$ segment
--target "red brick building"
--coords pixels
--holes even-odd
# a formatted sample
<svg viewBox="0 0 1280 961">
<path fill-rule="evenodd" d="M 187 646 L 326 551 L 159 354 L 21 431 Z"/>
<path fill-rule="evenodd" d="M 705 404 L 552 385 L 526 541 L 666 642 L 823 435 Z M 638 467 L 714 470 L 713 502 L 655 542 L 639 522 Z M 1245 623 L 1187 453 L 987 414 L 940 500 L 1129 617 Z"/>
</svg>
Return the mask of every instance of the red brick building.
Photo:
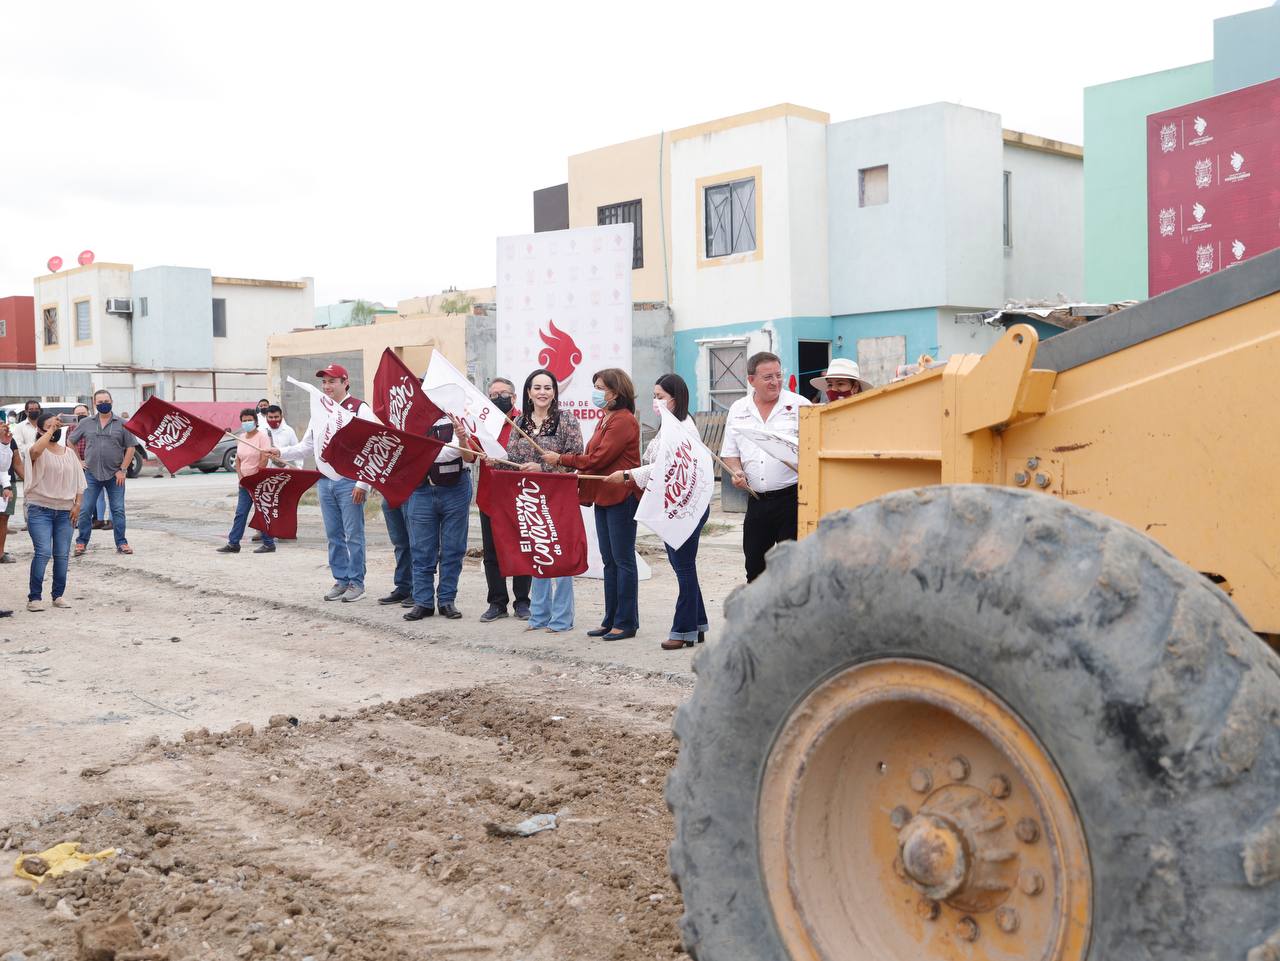
<svg viewBox="0 0 1280 961">
<path fill-rule="evenodd" d="M 29 296 L 11 296 L 0 298 L 0 366 L 20 366 L 33 369 L 35 363 L 34 297 Z"/>
</svg>

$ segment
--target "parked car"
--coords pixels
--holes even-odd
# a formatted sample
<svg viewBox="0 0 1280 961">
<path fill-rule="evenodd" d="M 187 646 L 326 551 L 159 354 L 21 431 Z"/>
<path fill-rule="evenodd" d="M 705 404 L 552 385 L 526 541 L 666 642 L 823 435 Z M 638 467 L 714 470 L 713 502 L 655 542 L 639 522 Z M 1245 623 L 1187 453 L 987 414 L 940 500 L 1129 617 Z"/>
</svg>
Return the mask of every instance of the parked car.
<svg viewBox="0 0 1280 961">
<path fill-rule="evenodd" d="M 237 442 L 233 438 L 225 437 L 218 442 L 213 450 L 191 466 L 205 473 L 211 473 L 220 469 L 234 472 Z"/>
</svg>

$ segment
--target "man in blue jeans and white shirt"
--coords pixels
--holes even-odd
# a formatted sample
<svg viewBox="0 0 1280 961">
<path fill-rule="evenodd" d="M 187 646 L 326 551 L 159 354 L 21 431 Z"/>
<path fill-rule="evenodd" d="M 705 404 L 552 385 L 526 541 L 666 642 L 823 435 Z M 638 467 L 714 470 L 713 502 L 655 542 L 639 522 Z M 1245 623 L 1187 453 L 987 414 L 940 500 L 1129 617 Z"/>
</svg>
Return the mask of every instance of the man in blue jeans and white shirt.
<svg viewBox="0 0 1280 961">
<path fill-rule="evenodd" d="M 364 505 L 370 485 L 341 477 L 324 458 L 324 449 L 317 450 L 314 429 L 310 425 L 299 444 L 271 449 L 272 458 L 285 461 L 295 460 L 309 454 L 314 456 L 317 470 L 323 475 L 316 486 L 328 543 L 328 556 L 334 584 L 324 596 L 325 601 L 354 602 L 364 595 L 366 566 L 365 555 Z M 316 373 L 325 395 L 358 417 L 376 423 L 380 423 L 368 404 L 349 394 L 349 374 L 343 366 L 332 363 Z"/>
<path fill-rule="evenodd" d="M 106 491 L 116 549 L 121 555 L 134 553 L 127 542 L 124 504 L 125 482 L 138 440 L 124 428 L 124 422 L 112 413 L 112 396 L 108 390 L 99 390 L 93 396 L 96 415 L 79 421 L 66 439 L 71 447 L 81 440 L 86 440 L 84 459 L 86 482 L 82 503 L 88 508 L 80 512 L 74 555 L 78 557 L 84 554 L 91 536 L 94 506 L 101 491 Z"/>
</svg>

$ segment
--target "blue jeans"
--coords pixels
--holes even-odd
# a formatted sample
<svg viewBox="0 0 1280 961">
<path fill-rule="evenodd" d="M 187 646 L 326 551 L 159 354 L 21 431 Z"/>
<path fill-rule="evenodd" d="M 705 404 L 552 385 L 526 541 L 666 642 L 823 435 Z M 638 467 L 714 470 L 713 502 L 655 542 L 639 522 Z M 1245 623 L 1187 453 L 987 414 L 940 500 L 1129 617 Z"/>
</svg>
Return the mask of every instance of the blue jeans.
<svg viewBox="0 0 1280 961">
<path fill-rule="evenodd" d="M 106 520 L 108 515 L 107 500 L 105 490 L 101 490 L 93 509 L 93 521 L 98 522 Z"/>
<path fill-rule="evenodd" d="M 531 607 L 529 621 L 529 628 L 550 628 L 559 632 L 573 628 L 575 610 L 572 575 L 552 578 L 532 578 L 530 596 Z"/>
<path fill-rule="evenodd" d="M 114 475 L 105 481 L 99 481 L 86 469 L 86 487 L 82 497 L 82 504 L 88 509 L 81 509 L 76 540 L 78 544 L 88 545 L 91 535 L 94 511 L 92 507 L 97 501 L 101 493 L 105 492 L 109 504 L 115 544 L 118 549 L 127 542 L 124 503 L 125 490 L 123 485 L 116 483 Z"/>
<path fill-rule="evenodd" d="M 416 605 L 430 608 L 454 604 L 467 542 L 471 493 L 469 472 L 459 483 L 451 487 L 435 486 L 424 480 L 403 507 L 409 532 L 412 560 L 413 599 Z M 438 588 L 436 584 L 437 566 L 439 570 Z"/>
<path fill-rule="evenodd" d="M 393 546 L 395 559 L 394 590 L 406 597 L 411 596 L 413 587 L 412 574 L 412 559 L 409 534 L 405 513 L 407 503 L 392 509 L 384 498 L 382 502 L 382 510 L 389 538 Z"/>
<path fill-rule="evenodd" d="M 696 561 L 701 531 L 709 516 L 709 508 L 689 538 L 678 550 L 666 545 L 667 554 L 678 583 L 678 596 L 669 640 L 695 641 L 699 632 L 705 632 L 709 626 L 697 576 Z"/>
<path fill-rule="evenodd" d="M 30 568 L 28 600 L 41 600 L 44 575 L 49 561 L 53 560 L 53 579 L 51 597 L 55 599 L 62 597 L 65 591 L 72 530 L 69 510 L 57 510 L 30 503 L 27 507 L 27 524 L 34 550 Z"/>
<path fill-rule="evenodd" d="M 345 478 L 334 480 L 322 476 L 317 487 L 328 546 L 329 565 L 336 583 L 359 586 L 363 590 L 366 567 L 365 555 L 364 504 L 353 504 L 351 498 L 356 482 Z"/>
<path fill-rule="evenodd" d="M 252 498 L 244 488 L 239 488 L 237 504 L 232 527 L 228 537 L 228 544 L 238 546 L 244 534 L 249 513 L 252 508 Z M 269 547 L 274 546 L 275 542 L 274 538 L 262 531 L 262 545 Z"/>
<path fill-rule="evenodd" d="M 596 506 L 594 510 L 598 541 L 603 563 L 605 598 L 605 612 L 601 627 L 623 631 L 638 630 L 638 573 L 635 557 L 636 525 L 634 517 L 639 502 L 629 495 L 622 503 L 606 507 Z"/>
</svg>

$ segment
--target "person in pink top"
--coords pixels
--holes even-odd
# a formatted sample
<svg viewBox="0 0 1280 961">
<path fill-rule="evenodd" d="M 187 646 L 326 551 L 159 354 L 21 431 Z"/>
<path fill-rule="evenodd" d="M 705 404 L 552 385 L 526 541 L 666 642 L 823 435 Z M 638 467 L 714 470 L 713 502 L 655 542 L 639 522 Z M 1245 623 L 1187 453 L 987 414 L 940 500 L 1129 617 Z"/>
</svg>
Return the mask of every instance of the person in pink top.
<svg viewBox="0 0 1280 961">
<path fill-rule="evenodd" d="M 236 471 L 239 479 L 256 475 L 267 463 L 267 453 L 273 446 L 270 436 L 264 431 L 259 429 L 258 413 L 255 408 L 246 408 L 240 412 L 241 431 L 236 450 Z M 250 495 L 243 487 L 238 487 L 238 500 L 232 528 L 226 544 L 218 549 L 219 553 L 231 554 L 238 553 L 252 502 Z M 253 553 L 275 553 L 275 540 L 264 531 L 261 544 Z"/>
</svg>

